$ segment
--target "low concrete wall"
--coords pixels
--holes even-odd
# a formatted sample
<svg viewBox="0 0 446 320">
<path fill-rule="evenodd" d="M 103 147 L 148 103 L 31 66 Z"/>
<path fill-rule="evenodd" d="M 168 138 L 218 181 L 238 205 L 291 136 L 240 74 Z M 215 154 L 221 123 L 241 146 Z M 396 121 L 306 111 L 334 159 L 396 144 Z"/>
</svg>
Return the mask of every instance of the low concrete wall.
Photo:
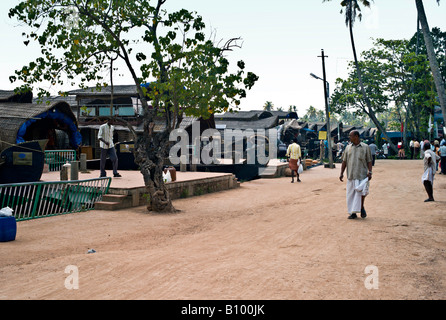
<svg viewBox="0 0 446 320">
<path fill-rule="evenodd" d="M 226 174 L 216 177 L 211 177 L 192 180 L 170 182 L 165 184 L 170 194 L 172 200 L 181 198 L 185 198 L 195 196 L 236 188 L 240 186 L 240 183 L 233 174 Z M 109 188 L 109 194 L 120 195 L 126 195 L 133 200 L 131 202 L 132 206 L 141 206 L 147 204 L 147 196 L 145 187 L 137 187 L 133 188 Z"/>
</svg>

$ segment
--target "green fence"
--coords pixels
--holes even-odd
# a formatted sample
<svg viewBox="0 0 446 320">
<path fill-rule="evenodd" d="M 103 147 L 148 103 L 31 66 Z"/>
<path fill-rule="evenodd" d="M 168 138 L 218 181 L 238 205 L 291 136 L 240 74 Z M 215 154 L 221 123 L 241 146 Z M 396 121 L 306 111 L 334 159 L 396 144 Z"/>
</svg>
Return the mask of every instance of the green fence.
<svg viewBox="0 0 446 320">
<path fill-rule="evenodd" d="M 45 150 L 45 163 L 48 164 L 49 171 L 60 171 L 63 165 L 68 162 L 69 163 L 76 160 L 76 151 L 74 150 Z"/>
<path fill-rule="evenodd" d="M 102 196 L 107 193 L 111 182 L 111 177 L 71 181 L 44 182 L 28 183 L 8 184 L 0 185 L 0 208 L 9 207 L 13 210 L 13 214 L 17 221 L 70 213 L 84 211 L 94 209 L 94 203 L 102 200 Z"/>
</svg>

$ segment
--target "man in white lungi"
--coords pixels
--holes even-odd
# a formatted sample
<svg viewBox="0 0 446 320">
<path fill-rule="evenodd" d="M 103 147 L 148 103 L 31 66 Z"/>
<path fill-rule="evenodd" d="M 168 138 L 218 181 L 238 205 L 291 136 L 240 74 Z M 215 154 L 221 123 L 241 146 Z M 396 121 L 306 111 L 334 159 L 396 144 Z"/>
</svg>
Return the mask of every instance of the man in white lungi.
<svg viewBox="0 0 446 320">
<path fill-rule="evenodd" d="M 357 213 L 361 213 L 362 218 L 366 217 L 366 211 L 364 207 L 364 201 L 369 192 L 369 183 L 372 177 L 372 158 L 371 151 L 368 145 L 360 141 L 359 132 L 355 130 L 351 131 L 349 136 L 351 143 L 345 149 L 342 159 L 341 173 L 339 179 L 343 182 L 344 172 L 347 168 L 347 177 L 346 196 L 349 219 L 357 219 Z"/>
<path fill-rule="evenodd" d="M 301 148 L 299 144 L 296 142 L 298 142 L 297 138 L 293 138 L 293 143 L 288 146 L 287 150 L 286 157 L 289 158 L 289 167 L 291 171 L 291 175 L 292 179 L 291 183 L 294 183 L 294 171 L 296 172 L 297 180 L 297 182 L 301 182 L 299 173 L 299 169 L 301 156 Z"/>
<path fill-rule="evenodd" d="M 436 163 L 440 158 L 431 148 L 430 142 L 426 139 L 423 146 L 424 150 L 424 173 L 422 177 L 422 181 L 426 191 L 428 195 L 428 199 L 423 201 L 426 202 L 434 201 L 433 192 L 433 186 L 436 169 Z"/>
</svg>

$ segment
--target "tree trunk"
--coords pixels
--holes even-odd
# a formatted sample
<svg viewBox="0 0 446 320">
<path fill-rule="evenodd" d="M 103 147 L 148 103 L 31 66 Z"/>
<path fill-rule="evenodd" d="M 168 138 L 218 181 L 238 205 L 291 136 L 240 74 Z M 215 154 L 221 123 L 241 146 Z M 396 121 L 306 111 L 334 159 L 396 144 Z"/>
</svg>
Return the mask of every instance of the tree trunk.
<svg viewBox="0 0 446 320">
<path fill-rule="evenodd" d="M 398 150 L 397 148 L 393 143 L 387 134 L 386 130 L 382 126 L 378 119 L 376 117 L 375 113 L 372 108 L 371 103 L 367 95 L 363 84 L 361 70 L 358 62 L 355 45 L 354 41 L 353 32 L 352 22 L 350 19 L 349 24 L 350 38 L 353 52 L 355 65 L 357 72 L 358 79 L 363 97 L 366 103 L 368 111 L 367 113 L 371 119 L 378 129 L 378 130 L 382 132 L 385 138 L 390 145 L 390 146 L 397 154 Z"/>
<path fill-rule="evenodd" d="M 116 58 L 115 59 L 111 58 L 110 59 L 110 79 L 111 89 L 110 106 L 110 117 L 113 117 L 114 115 L 114 107 L 113 103 L 114 95 L 114 91 L 113 74 L 113 62 Z"/>
<path fill-rule="evenodd" d="M 446 94 L 445 85 L 442 79 L 438 63 L 436 56 L 430 31 L 425 13 L 423 4 L 422 0 L 415 0 L 422 31 L 427 51 L 429 62 L 434 79 L 435 84 L 444 120 L 446 120 Z"/>
<path fill-rule="evenodd" d="M 154 132 L 154 128 L 156 112 L 150 108 L 147 100 L 140 83 L 127 57 L 125 61 L 127 64 L 134 80 L 139 97 L 143 106 L 143 117 L 144 121 L 143 128 L 143 134 L 137 135 L 130 124 L 128 126 L 133 135 L 135 143 L 134 153 L 135 162 L 139 167 L 143 177 L 148 198 L 148 203 L 147 207 L 148 211 L 153 211 L 163 213 L 170 213 L 177 212 L 172 203 L 169 193 L 164 184 L 163 177 L 164 159 L 168 156 L 169 150 L 169 128 L 168 124 L 163 132 Z"/>
<path fill-rule="evenodd" d="M 153 132 L 153 121 L 145 119 L 144 124 L 144 134 L 138 138 L 138 140 L 135 145 L 134 156 L 135 154 L 135 162 L 139 167 L 142 174 L 148 197 L 148 203 L 147 207 L 148 211 L 152 211 L 160 213 L 170 213 L 177 212 L 173 205 L 168 191 L 165 185 L 163 178 L 164 159 L 168 154 L 169 140 L 168 138 L 169 134 L 166 130 L 162 132 L 158 133 Z"/>
<path fill-rule="evenodd" d="M 413 102 L 412 96 L 414 92 L 415 82 L 416 78 L 415 75 L 415 71 L 412 71 L 411 79 L 412 81 L 410 89 L 410 94 L 408 101 L 407 119 L 409 119 L 411 123 L 412 130 L 414 135 L 414 139 L 420 140 L 419 139 L 419 108 L 416 108 L 415 104 Z M 419 48 L 419 24 L 420 26 L 418 15 L 417 17 L 417 21 L 416 44 L 416 49 L 415 53 L 418 58 Z M 415 67 L 418 63 L 416 59 L 415 63 Z M 411 114 L 410 118 L 409 114 Z"/>
</svg>

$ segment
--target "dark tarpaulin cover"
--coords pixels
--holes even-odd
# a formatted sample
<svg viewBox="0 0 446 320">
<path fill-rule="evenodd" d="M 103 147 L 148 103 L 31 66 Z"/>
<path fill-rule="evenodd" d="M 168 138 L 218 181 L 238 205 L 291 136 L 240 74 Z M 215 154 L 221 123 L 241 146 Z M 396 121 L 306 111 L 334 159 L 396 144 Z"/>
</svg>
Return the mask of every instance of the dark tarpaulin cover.
<svg viewBox="0 0 446 320">
<path fill-rule="evenodd" d="M 37 121 L 36 117 L 37 118 L 48 118 L 57 120 L 61 121 L 67 125 L 69 129 L 69 137 L 71 146 L 76 149 L 81 145 L 82 141 L 82 137 L 76 125 L 71 118 L 64 113 L 57 110 L 55 111 L 47 111 L 39 115 L 32 119 L 27 120 L 19 129 L 17 135 L 16 142 L 17 144 L 25 142 L 24 138 L 23 138 L 26 133 L 28 127 L 33 123 Z"/>
</svg>

